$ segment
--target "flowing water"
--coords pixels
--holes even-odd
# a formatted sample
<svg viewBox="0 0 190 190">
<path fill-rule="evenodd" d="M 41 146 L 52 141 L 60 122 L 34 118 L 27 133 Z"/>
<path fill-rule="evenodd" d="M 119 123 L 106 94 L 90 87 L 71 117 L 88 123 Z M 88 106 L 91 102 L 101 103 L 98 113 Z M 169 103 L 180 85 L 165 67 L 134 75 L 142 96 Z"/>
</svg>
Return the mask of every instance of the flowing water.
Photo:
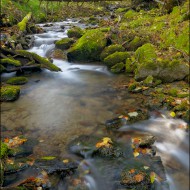
<svg viewBox="0 0 190 190">
<path fill-rule="evenodd" d="M 2 103 L 1 108 L 1 124 L 10 130 L 21 131 L 27 138 L 35 138 L 39 142 L 34 148 L 34 154 L 37 157 L 50 155 L 62 158 L 68 155 L 67 146 L 69 142 L 81 135 L 91 135 L 95 133 L 102 133 L 101 128 L 97 130 L 98 126 L 107 120 L 113 118 L 117 114 L 117 110 L 121 108 L 124 104 L 133 105 L 137 105 L 141 103 L 141 99 L 132 97 L 129 93 L 123 101 L 118 91 L 114 89 L 114 81 L 121 80 L 129 80 L 126 76 L 120 75 L 112 75 L 105 66 L 98 64 L 84 63 L 86 64 L 72 63 L 54 58 L 52 62 L 61 68 L 62 72 L 56 73 L 48 71 L 44 71 L 39 73 L 33 73 L 29 78 L 29 83 L 23 86 L 20 98 L 13 103 Z M 189 148 L 188 133 L 178 127 L 187 125 L 181 120 L 168 118 L 164 112 L 160 117 L 153 117 L 148 120 L 129 126 L 124 126 L 117 132 L 124 134 L 139 133 L 143 134 L 149 132 L 157 137 L 156 145 L 158 155 L 160 155 L 167 172 L 167 179 L 170 185 L 170 190 L 187 190 L 189 187 Z M 111 189 L 112 183 L 110 174 L 114 171 L 121 165 L 113 161 L 101 161 L 87 158 L 80 164 L 81 174 L 90 190 L 104 190 Z M 72 25 L 78 25 L 84 29 L 85 25 L 70 20 L 60 23 L 55 23 L 50 27 L 46 27 L 46 32 L 41 34 L 34 35 L 35 39 L 34 47 L 29 50 L 45 57 L 49 56 L 55 47 L 54 41 L 66 37 L 67 30 Z M 16 74 L 3 74 L 2 81 Z M 92 171 L 91 174 L 84 174 L 87 169 Z M 103 164 L 105 167 L 104 172 L 100 171 Z M 60 28 L 63 24 L 66 27 L 64 31 Z M 61 182 L 58 189 L 64 186 Z"/>
</svg>

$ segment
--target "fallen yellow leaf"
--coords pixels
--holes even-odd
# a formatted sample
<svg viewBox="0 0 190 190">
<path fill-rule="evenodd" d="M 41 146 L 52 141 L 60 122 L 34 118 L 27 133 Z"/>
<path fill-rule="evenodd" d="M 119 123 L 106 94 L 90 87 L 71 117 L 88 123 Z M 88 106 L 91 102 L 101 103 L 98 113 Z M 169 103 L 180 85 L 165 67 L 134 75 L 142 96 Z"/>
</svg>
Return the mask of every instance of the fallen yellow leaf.
<svg viewBox="0 0 190 190">
<path fill-rule="evenodd" d="M 96 145 L 96 148 L 105 147 L 110 147 L 113 142 L 112 141 L 109 137 L 104 137 L 102 140 L 102 142 L 98 142 Z"/>
<path fill-rule="evenodd" d="M 139 156 L 139 152 L 135 151 L 133 153 L 134 157 L 138 157 Z"/>
<path fill-rule="evenodd" d="M 69 161 L 70 160 L 67 159 L 63 160 L 63 164 L 64 162 L 65 164 L 69 162 Z"/>
<path fill-rule="evenodd" d="M 156 176 L 155 172 L 151 172 L 150 175 L 150 179 L 151 183 L 154 183 Z"/>
<path fill-rule="evenodd" d="M 175 112 L 170 112 L 170 116 L 173 117 L 177 116 L 176 115 Z"/>
</svg>

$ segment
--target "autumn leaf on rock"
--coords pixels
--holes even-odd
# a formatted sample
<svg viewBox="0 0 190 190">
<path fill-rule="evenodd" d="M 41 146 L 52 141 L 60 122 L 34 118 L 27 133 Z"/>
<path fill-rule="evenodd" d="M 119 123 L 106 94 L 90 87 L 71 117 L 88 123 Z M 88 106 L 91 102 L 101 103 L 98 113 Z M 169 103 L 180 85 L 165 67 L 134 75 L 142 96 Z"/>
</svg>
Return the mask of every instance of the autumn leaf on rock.
<svg viewBox="0 0 190 190">
<path fill-rule="evenodd" d="M 138 174 L 134 176 L 135 181 L 139 182 L 143 181 L 144 177 L 142 174 Z"/>
<path fill-rule="evenodd" d="M 96 148 L 106 147 L 109 148 L 113 142 L 112 141 L 109 137 L 104 137 L 102 140 L 102 142 L 98 142 L 96 145 Z"/>
<path fill-rule="evenodd" d="M 22 144 L 28 140 L 26 138 L 22 138 L 18 136 L 15 137 L 11 139 L 6 138 L 4 139 L 4 143 L 6 143 L 9 148 L 17 147 L 18 146 Z"/>
</svg>

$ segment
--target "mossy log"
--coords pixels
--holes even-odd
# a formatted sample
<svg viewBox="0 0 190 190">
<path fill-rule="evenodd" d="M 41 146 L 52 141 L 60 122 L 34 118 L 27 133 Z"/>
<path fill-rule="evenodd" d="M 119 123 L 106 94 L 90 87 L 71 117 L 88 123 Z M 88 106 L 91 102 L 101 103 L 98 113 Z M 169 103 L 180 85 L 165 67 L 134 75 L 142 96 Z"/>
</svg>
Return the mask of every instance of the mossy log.
<svg viewBox="0 0 190 190">
<path fill-rule="evenodd" d="M 42 57 L 34 53 L 28 52 L 23 50 L 19 50 L 15 51 L 7 49 L 0 47 L 1 53 L 1 61 L 0 59 L 1 66 L 0 73 L 6 72 L 7 73 L 18 71 L 33 70 L 37 69 L 38 70 L 44 68 L 45 68 L 51 71 L 55 71 L 56 72 L 61 71 L 61 69 L 55 65 L 45 58 Z"/>
<path fill-rule="evenodd" d="M 24 17 L 22 21 L 17 24 L 17 26 L 18 26 L 20 31 L 22 31 L 22 32 L 26 30 L 26 26 L 29 20 L 31 19 L 32 13 L 31 12 L 29 13 Z"/>
</svg>

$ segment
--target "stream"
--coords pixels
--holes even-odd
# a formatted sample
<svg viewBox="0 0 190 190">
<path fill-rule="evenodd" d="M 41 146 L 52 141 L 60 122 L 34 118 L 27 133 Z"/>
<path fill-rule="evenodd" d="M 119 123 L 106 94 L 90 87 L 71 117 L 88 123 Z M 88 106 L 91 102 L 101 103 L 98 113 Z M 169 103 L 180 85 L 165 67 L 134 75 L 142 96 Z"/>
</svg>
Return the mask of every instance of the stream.
<svg viewBox="0 0 190 190">
<path fill-rule="evenodd" d="M 103 161 L 95 158 L 87 157 L 82 161 L 68 152 L 68 143 L 82 135 L 99 135 L 104 136 L 109 135 L 101 128 L 105 121 L 115 117 L 124 103 L 132 107 L 137 107 L 142 102 L 140 97 L 134 97 L 126 92 L 124 97 L 114 87 L 114 81 L 128 81 L 131 79 L 123 75 L 113 75 L 108 71 L 106 66 L 97 63 L 71 63 L 65 60 L 53 59 L 53 63 L 62 69 L 62 72 L 56 73 L 45 70 L 41 72 L 32 73 L 29 78 L 29 82 L 22 87 L 20 98 L 14 102 L 1 104 L 1 124 L 6 127 L 11 131 L 19 131 L 26 137 L 36 139 L 39 143 L 34 146 L 33 152 L 36 158 L 43 156 L 55 156 L 59 158 L 63 158 L 67 157 L 77 159 L 80 163 L 80 174 L 86 183 L 87 189 L 94 190 L 104 190 L 113 189 L 112 178 L 114 174 L 127 160 L 123 161 L 107 160 Z M 185 122 L 179 119 L 173 119 L 169 117 L 167 111 L 161 109 L 159 118 L 152 113 L 150 119 L 129 125 L 125 125 L 118 130 L 118 135 L 112 135 L 116 140 L 125 144 L 125 137 L 128 135 L 132 136 L 137 133 L 143 135 L 147 133 L 154 135 L 157 139 L 155 144 L 157 151 L 157 155 L 161 156 L 162 161 L 166 171 L 166 176 L 171 190 L 189 190 L 189 134 L 178 126 L 187 126 Z M 86 26 L 70 19 L 66 21 L 54 23 L 51 27 L 44 27 L 45 33 L 34 35 L 35 39 L 34 46 L 29 51 L 34 52 L 44 57 L 48 57 L 55 48 L 54 41 L 62 38 L 67 37 L 67 31 L 71 26 L 76 25 L 85 28 Z M 57 189 L 73 189 L 66 186 L 66 182 L 62 181 L 58 185 Z M 3 81 L 15 75 L 15 73 L 1 75 Z M 64 30 L 60 29 L 62 25 L 66 26 Z M 86 170 L 91 170 L 90 174 L 85 173 Z M 38 25 L 43 28 L 43 24 Z M 159 189 L 165 189 L 161 187 Z"/>
</svg>

